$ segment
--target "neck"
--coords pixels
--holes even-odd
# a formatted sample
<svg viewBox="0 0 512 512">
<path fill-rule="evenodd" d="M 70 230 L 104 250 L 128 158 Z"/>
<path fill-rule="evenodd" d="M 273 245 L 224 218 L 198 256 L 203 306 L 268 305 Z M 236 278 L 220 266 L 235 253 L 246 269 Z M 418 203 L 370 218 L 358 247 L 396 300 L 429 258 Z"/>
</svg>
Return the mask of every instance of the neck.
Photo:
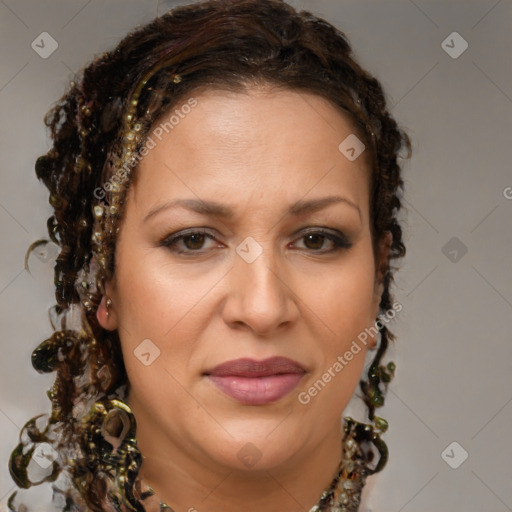
<svg viewBox="0 0 512 512">
<path fill-rule="evenodd" d="M 342 433 L 339 427 L 332 430 L 315 448 L 303 453 L 296 453 L 292 460 L 272 469 L 259 470 L 251 469 L 242 471 L 217 464 L 206 456 L 201 460 L 192 458 L 181 445 L 175 443 L 162 432 L 155 432 L 154 425 L 138 421 L 137 434 L 138 444 L 144 459 L 139 474 L 145 484 L 151 486 L 158 498 L 177 512 L 218 512 L 261 511 L 270 512 L 301 511 L 308 512 L 319 500 L 324 490 L 327 489 L 336 473 L 342 457 Z"/>
</svg>

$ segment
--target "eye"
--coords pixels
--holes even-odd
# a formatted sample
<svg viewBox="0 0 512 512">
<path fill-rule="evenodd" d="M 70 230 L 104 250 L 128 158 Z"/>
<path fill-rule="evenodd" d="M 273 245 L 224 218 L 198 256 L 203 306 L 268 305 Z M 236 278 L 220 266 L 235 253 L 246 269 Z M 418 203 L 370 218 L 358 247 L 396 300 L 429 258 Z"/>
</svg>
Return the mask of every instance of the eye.
<svg viewBox="0 0 512 512">
<path fill-rule="evenodd" d="M 200 255 L 205 253 L 210 249 L 217 247 L 221 247 L 220 243 L 205 248 L 205 244 L 209 241 L 216 241 L 215 237 L 207 232 L 205 228 L 195 228 L 184 232 L 180 232 L 167 236 L 158 244 L 177 254 Z M 336 252 L 345 249 L 349 249 L 353 245 L 342 232 L 335 230 L 327 230 L 324 228 L 311 228 L 297 240 L 304 240 L 304 248 L 315 253 L 323 254 Z M 327 241 L 331 248 L 324 249 Z"/>
<path fill-rule="evenodd" d="M 329 231 L 323 228 L 313 228 L 304 234 L 299 240 L 304 240 L 304 244 L 306 248 L 318 253 L 331 253 L 352 247 L 352 243 L 348 239 L 342 232 L 337 231 Z M 330 244 L 331 248 L 326 250 L 321 250 L 327 240 Z"/>
<path fill-rule="evenodd" d="M 203 246 L 207 240 L 215 240 L 215 238 L 204 229 L 197 229 L 189 230 L 189 231 L 171 235 L 162 240 L 159 245 L 167 248 L 173 252 L 180 254 L 189 253 L 194 253 L 201 254 L 206 251 Z"/>
</svg>

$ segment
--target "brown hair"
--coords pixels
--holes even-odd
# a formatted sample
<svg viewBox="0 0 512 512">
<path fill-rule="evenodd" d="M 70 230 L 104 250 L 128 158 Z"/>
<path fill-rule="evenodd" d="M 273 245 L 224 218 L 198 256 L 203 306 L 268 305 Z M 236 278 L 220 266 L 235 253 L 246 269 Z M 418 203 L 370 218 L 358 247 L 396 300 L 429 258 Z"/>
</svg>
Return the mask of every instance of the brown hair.
<svg viewBox="0 0 512 512">
<path fill-rule="evenodd" d="M 54 481 L 66 475 L 74 487 L 62 493 L 67 511 L 76 503 L 97 511 L 121 504 L 133 510 L 144 510 L 136 476 L 142 459 L 135 442 L 135 421 L 122 401 L 127 392 L 128 383 L 117 332 L 106 332 L 99 326 L 95 314 L 102 296 L 105 279 L 113 275 L 116 234 L 127 190 L 136 173 L 124 172 L 122 180 L 115 181 L 116 172 L 141 148 L 141 142 L 160 117 L 200 87 L 220 87 L 238 92 L 257 82 L 321 95 L 344 112 L 365 144 L 371 161 L 371 222 L 374 252 L 378 242 L 389 231 L 392 236 L 390 259 L 400 258 L 406 253 L 397 216 L 403 184 L 398 160 L 401 149 L 410 149 L 409 139 L 390 115 L 380 83 L 355 61 L 346 36 L 332 25 L 306 11 L 298 12 L 281 0 L 211 0 L 177 8 L 128 34 L 114 49 L 94 59 L 71 84 L 67 92 L 45 118 L 54 146 L 36 162 L 36 174 L 49 190 L 54 213 L 48 220 L 49 237 L 61 247 L 55 266 L 56 312 L 62 319 L 60 327 L 32 353 L 33 366 L 40 372 L 56 372 L 55 384 L 48 393 L 53 409 L 45 429 L 39 428 L 35 417 L 26 424 L 10 460 L 10 471 L 17 485 L 26 489 L 35 483 L 28 479 L 27 467 L 36 445 L 43 442 L 54 446 L 58 455 L 44 481 Z M 394 365 L 379 365 L 392 334 L 383 324 L 379 349 L 361 387 L 373 424 L 370 429 L 361 423 L 360 440 L 375 442 L 382 456 L 374 472 L 380 470 L 386 461 L 386 447 L 377 435 L 386 429 L 385 421 L 374 416 L 374 409 L 383 404 L 383 388 L 393 375 Z M 386 267 L 380 311 L 392 308 L 390 288 L 394 269 Z M 114 452 L 104 435 L 119 435 L 122 429 L 124 441 Z M 112 228 L 97 233 L 98 219 L 108 213 Z M 79 308 L 82 327 L 74 329 L 68 318 Z M 125 148 L 135 128 L 138 145 Z M 15 511 L 14 494 L 9 505 Z"/>
</svg>

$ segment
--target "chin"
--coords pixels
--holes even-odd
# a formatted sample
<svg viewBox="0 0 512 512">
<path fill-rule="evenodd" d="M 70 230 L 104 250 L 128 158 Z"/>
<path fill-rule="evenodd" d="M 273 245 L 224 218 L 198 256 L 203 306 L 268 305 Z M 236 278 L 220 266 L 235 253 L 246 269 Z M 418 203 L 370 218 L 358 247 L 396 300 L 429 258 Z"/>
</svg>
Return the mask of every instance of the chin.
<svg viewBox="0 0 512 512">
<path fill-rule="evenodd" d="M 296 454 L 309 440 L 305 434 L 300 435 L 299 425 L 293 426 L 283 420 L 287 415 L 284 414 L 278 418 L 274 418 L 272 422 L 268 420 L 245 422 L 245 426 L 238 423 L 237 427 L 226 424 L 226 431 L 222 429 L 220 437 L 215 436 L 208 439 L 202 438 L 202 451 L 206 453 L 220 465 L 226 467 L 232 471 L 249 471 L 253 472 L 266 471 L 286 466 Z"/>
</svg>

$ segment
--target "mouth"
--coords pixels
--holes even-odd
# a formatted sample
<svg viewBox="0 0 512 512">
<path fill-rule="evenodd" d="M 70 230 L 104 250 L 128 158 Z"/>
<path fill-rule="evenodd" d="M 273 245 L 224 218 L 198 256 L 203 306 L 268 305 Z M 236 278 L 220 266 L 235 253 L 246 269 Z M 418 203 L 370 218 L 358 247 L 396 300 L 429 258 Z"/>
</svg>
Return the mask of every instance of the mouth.
<svg viewBox="0 0 512 512">
<path fill-rule="evenodd" d="M 227 395 L 243 404 L 250 405 L 263 405 L 277 401 L 291 392 L 306 373 L 305 368 L 295 361 L 284 357 L 274 357 L 261 361 L 245 358 L 225 362 L 203 373 L 217 388 Z"/>
</svg>

